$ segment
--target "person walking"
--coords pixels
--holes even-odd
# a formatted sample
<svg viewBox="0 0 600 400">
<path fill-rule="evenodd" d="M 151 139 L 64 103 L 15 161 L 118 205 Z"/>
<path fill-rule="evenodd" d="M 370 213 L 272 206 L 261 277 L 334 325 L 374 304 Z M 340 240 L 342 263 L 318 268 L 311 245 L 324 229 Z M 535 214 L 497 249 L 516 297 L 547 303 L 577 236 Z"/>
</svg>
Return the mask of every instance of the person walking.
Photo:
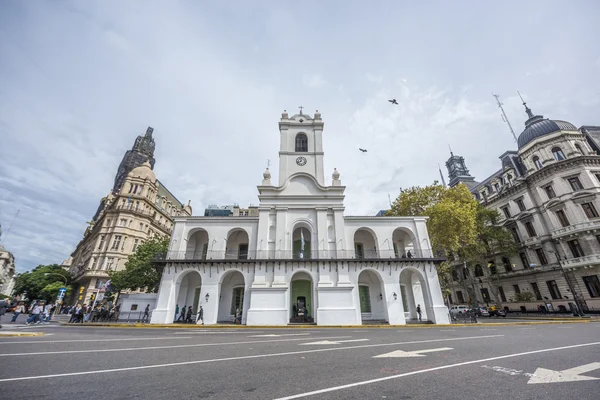
<svg viewBox="0 0 600 400">
<path fill-rule="evenodd" d="M 196 323 L 198 323 L 198 321 L 202 321 L 202 325 L 204 325 L 203 314 L 203 309 L 201 305 L 200 306 L 197 313 L 197 319 Z"/>
<path fill-rule="evenodd" d="M 177 303 L 174 317 L 174 323 L 177 319 L 177 317 L 179 314 L 180 308 L 179 310 L 179 306 Z"/>
<path fill-rule="evenodd" d="M 42 313 L 42 317 L 40 323 L 45 324 L 49 324 L 51 313 L 52 305 L 49 303 L 45 305 Z"/>
<path fill-rule="evenodd" d="M 4 300 L 0 300 L 0 321 L 1 323 L 1 318 L 4 314 L 5 315 L 7 308 L 8 310 L 9 304 L 8 302 Z M 2 328 L 2 326 L 0 323 L 0 328 Z"/>
<path fill-rule="evenodd" d="M 148 303 L 145 309 L 143 317 L 141 321 L 142 323 L 147 322 L 145 323 L 149 322 L 149 309 L 150 305 Z"/>
<path fill-rule="evenodd" d="M 418 315 L 418 320 L 421 321 L 422 319 L 422 317 L 420 305 L 417 305 L 416 311 Z"/>
<path fill-rule="evenodd" d="M 18 303 L 18 304 L 14 312 L 11 320 L 10 323 L 15 323 L 19 315 L 25 312 L 25 308 L 23 304 L 24 303 Z"/>
<path fill-rule="evenodd" d="M 40 315 L 42 313 L 43 309 L 43 302 L 39 302 L 33 307 L 31 315 L 26 321 L 26 325 L 30 325 L 32 324 L 39 323 Z"/>
<path fill-rule="evenodd" d="M 185 323 L 192 323 L 192 306 L 189 306 L 187 312 L 187 316 L 185 320 Z"/>
</svg>

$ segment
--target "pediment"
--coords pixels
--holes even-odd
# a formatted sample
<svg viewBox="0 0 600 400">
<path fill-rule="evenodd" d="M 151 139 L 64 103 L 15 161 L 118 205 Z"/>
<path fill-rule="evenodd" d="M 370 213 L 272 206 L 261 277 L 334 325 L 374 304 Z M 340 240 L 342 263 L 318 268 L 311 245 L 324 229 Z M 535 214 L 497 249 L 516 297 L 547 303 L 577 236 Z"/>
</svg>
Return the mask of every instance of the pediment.
<svg viewBox="0 0 600 400">
<path fill-rule="evenodd" d="M 281 194 L 288 195 L 319 195 L 323 193 L 323 190 L 313 177 L 309 175 L 305 174 L 299 175 L 293 175 L 284 186 L 283 190 Z"/>
<path fill-rule="evenodd" d="M 587 201 L 591 201 L 596 196 L 596 192 L 581 191 L 576 193 L 571 197 L 572 202 L 573 201 L 578 201 L 576 202 Z"/>
</svg>

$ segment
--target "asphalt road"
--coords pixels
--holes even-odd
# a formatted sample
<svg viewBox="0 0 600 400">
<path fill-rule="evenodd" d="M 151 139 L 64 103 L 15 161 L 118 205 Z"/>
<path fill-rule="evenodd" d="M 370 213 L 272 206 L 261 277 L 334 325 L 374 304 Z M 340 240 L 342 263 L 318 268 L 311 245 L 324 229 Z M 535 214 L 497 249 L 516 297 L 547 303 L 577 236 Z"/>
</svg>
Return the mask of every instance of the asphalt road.
<svg viewBox="0 0 600 400">
<path fill-rule="evenodd" d="M 361 329 L 214 329 L 199 330 L 68 327 L 53 325 L 27 329 L 44 331 L 47 336 L 0 338 L 0 399 L 293 399 L 298 398 L 321 399 L 597 399 L 600 391 L 600 321 L 586 324 L 497 326 L 487 324 L 465 327 Z"/>
</svg>

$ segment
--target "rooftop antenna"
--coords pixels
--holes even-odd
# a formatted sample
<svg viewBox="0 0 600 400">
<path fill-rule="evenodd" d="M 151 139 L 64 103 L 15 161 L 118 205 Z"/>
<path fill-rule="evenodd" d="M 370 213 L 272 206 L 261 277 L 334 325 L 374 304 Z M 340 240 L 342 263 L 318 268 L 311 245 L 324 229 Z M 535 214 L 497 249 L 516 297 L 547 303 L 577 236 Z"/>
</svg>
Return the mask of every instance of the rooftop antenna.
<svg viewBox="0 0 600 400">
<path fill-rule="evenodd" d="M 388 194 L 388 200 L 390 208 L 391 210 L 392 206 L 391 197 L 389 193 Z"/>
<path fill-rule="evenodd" d="M 443 186 L 445 187 L 447 186 L 445 180 L 439 163 L 438 162 L 438 167 L 439 171 Z"/>
<path fill-rule="evenodd" d="M 503 103 L 499 100 L 499 95 L 492 93 L 492 94 L 495 98 L 499 108 L 500 108 L 503 121 L 506 122 L 510 130 L 515 141 L 516 143 L 517 141 L 517 137 L 506 115 L 505 111 L 503 107 Z M 521 100 L 523 100 L 522 97 Z"/>
<path fill-rule="evenodd" d="M 18 209 L 9 226 L 6 232 L 6 233 L 0 242 L 1 243 L 3 243 L 10 232 L 12 228 L 14 222 L 18 215 L 20 211 L 20 209 Z M 0 237 L 2 234 L 0 229 L 0 231 Z"/>
<path fill-rule="evenodd" d="M 448 145 L 451 156 L 454 156 L 450 145 L 449 143 Z"/>
</svg>

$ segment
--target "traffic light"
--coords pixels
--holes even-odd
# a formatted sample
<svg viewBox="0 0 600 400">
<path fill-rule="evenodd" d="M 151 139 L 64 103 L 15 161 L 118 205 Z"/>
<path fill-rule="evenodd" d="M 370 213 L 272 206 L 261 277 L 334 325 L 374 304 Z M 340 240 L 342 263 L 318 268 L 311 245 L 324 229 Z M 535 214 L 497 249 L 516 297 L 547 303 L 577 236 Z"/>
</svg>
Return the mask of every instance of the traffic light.
<svg viewBox="0 0 600 400">
<path fill-rule="evenodd" d="M 95 300 L 96 294 L 94 293 L 92 293 L 90 297 L 90 302 L 93 302 Z"/>
</svg>

